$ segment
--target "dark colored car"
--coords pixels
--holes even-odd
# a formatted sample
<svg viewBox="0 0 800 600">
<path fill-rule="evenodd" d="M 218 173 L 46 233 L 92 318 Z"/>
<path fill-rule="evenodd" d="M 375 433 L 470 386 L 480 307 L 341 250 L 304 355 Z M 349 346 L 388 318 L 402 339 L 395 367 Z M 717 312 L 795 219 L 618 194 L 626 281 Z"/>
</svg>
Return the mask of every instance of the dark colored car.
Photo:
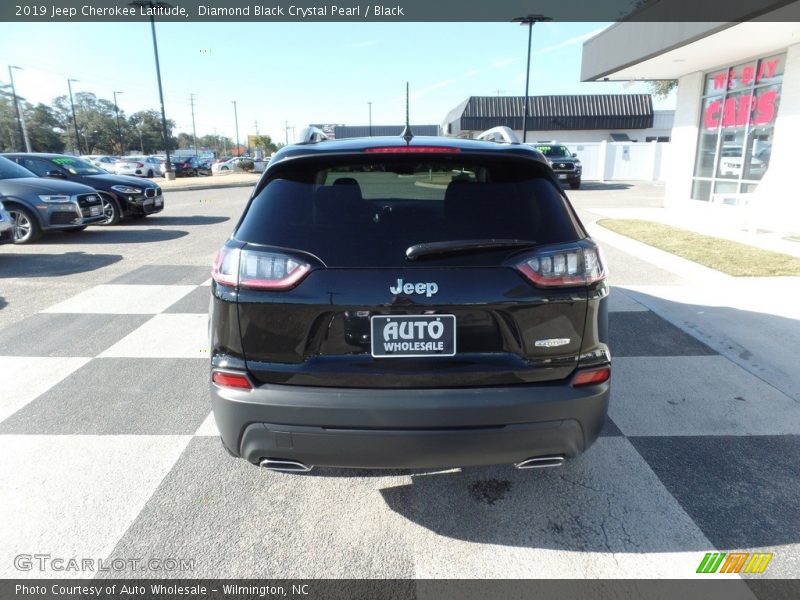
<svg viewBox="0 0 800 600">
<path fill-rule="evenodd" d="M 128 216 L 136 218 L 141 218 L 164 210 L 164 200 L 160 186 L 148 180 L 137 177 L 111 174 L 82 159 L 72 156 L 56 154 L 34 153 L 8 153 L 3 155 L 41 177 L 64 180 L 91 186 L 100 196 L 103 204 L 104 224 L 113 225 L 119 222 L 121 218 Z"/>
<path fill-rule="evenodd" d="M 581 161 L 577 158 L 577 154 L 570 152 L 566 146 L 554 142 L 552 143 L 537 143 L 532 146 L 544 155 L 560 182 L 566 181 L 569 185 L 571 189 L 579 189 L 581 184 L 582 168 Z"/>
<path fill-rule="evenodd" d="M 176 177 L 186 177 L 202 175 L 211 175 L 211 168 L 205 161 L 193 156 L 191 157 L 170 157 L 171 164 Z M 162 163 L 161 173 L 165 172 L 165 167 Z"/>
<path fill-rule="evenodd" d="M 230 453 L 273 470 L 303 471 L 315 466 L 375 468 L 427 468 L 510 463 L 520 468 L 555 466 L 587 449 L 597 437 L 606 419 L 610 385 L 610 355 L 607 343 L 607 285 L 603 260 L 542 156 L 530 146 L 444 138 L 372 138 L 296 144 L 279 150 L 255 188 L 239 222 L 214 261 L 210 318 L 211 398 L 223 445 Z"/>
<path fill-rule="evenodd" d="M 42 236 L 43 232 L 57 230 L 72 232 L 84 230 L 89 224 L 100 224 L 104 219 L 101 200 L 98 193 L 90 187 L 76 183 L 43 179 L 8 159 L 0 156 L 0 201 L 11 219 L 14 244 L 24 244 L 34 242 Z"/>
</svg>

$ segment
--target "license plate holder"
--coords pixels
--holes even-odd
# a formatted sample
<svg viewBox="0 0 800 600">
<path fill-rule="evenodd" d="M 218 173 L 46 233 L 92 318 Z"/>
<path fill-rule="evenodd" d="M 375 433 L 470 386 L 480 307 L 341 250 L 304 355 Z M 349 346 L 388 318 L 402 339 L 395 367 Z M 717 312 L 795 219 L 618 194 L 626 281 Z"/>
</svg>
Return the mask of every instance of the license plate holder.
<svg viewBox="0 0 800 600">
<path fill-rule="evenodd" d="M 90 216 L 99 216 L 101 213 L 101 207 L 99 206 L 91 206 L 89 209 Z"/>
<path fill-rule="evenodd" d="M 370 318 L 371 353 L 374 358 L 396 358 L 446 356 L 454 356 L 456 352 L 456 321 L 454 315 L 437 314 L 435 315 L 375 315 Z"/>
<path fill-rule="evenodd" d="M 567 178 L 567 175 L 565 174 L 558 174 L 558 178 L 562 180 L 563 180 Z"/>
</svg>

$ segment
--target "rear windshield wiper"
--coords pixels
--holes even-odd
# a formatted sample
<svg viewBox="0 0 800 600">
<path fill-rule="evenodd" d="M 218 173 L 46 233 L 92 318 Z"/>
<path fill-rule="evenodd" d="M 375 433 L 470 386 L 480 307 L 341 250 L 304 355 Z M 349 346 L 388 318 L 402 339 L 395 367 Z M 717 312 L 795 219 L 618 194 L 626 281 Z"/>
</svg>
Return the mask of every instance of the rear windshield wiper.
<svg viewBox="0 0 800 600">
<path fill-rule="evenodd" d="M 471 239 L 469 240 L 457 240 L 416 244 L 406 248 L 406 256 L 408 260 L 414 260 L 428 256 L 480 251 L 485 250 L 522 248 L 535 246 L 536 242 L 532 240 L 510 239 Z"/>
</svg>

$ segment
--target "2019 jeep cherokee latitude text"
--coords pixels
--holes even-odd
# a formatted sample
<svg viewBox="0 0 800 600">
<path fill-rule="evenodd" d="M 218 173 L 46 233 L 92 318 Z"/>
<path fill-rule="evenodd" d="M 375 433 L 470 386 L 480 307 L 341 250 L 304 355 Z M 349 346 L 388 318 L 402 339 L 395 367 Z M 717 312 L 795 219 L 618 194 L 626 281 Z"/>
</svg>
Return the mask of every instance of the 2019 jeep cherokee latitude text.
<svg viewBox="0 0 800 600">
<path fill-rule="evenodd" d="M 606 342 L 606 280 L 602 259 L 541 155 L 527 145 L 417 137 L 408 142 L 398 138 L 373 138 L 290 145 L 276 154 L 254 191 L 230 239 L 218 253 L 213 271 L 210 324 L 212 405 L 223 444 L 233 454 L 277 470 L 306 470 L 312 466 L 379 468 L 425 468 L 511 463 L 521 466 L 551 466 L 583 451 L 597 438 L 605 419 L 609 397 L 610 355 Z"/>
</svg>

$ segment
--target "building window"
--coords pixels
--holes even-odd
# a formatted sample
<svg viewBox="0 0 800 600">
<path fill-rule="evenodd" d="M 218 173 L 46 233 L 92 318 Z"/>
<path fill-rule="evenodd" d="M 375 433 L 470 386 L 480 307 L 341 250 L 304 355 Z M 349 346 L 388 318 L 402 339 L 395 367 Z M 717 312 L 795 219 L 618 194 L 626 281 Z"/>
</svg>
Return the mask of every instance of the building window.
<svg viewBox="0 0 800 600">
<path fill-rule="evenodd" d="M 768 168 L 770 159 L 775 120 L 779 106 L 785 61 L 785 54 L 762 58 L 706 74 L 699 136 L 695 162 L 692 198 L 697 200 L 712 201 L 727 194 L 752 193 Z"/>
</svg>

